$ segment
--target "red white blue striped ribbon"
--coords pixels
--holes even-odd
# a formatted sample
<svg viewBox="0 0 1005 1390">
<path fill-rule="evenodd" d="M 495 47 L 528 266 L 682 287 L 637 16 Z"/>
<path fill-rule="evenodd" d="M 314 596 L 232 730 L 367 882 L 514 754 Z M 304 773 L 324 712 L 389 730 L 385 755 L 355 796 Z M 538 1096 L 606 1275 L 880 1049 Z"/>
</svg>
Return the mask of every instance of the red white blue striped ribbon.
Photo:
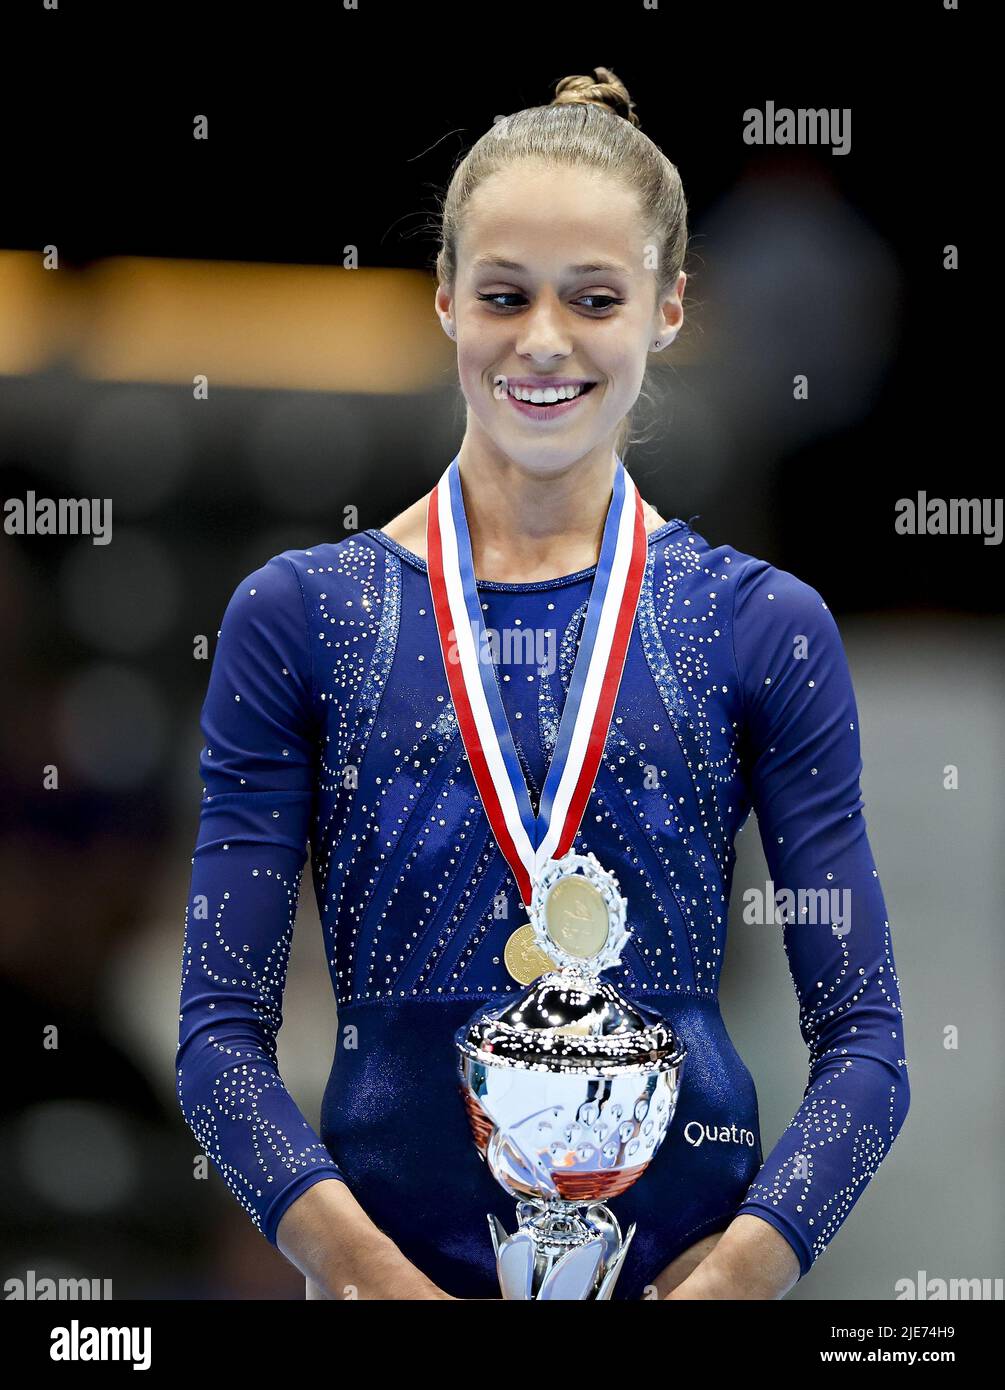
<svg viewBox="0 0 1005 1390">
<path fill-rule="evenodd" d="M 548 861 L 560 858 L 571 848 L 597 774 L 623 672 L 647 558 L 647 544 L 641 496 L 619 457 L 600 553 L 579 648 L 537 817 L 534 812 L 504 709 L 483 622 L 462 495 L 458 456 L 448 466 L 430 497 L 427 514 L 427 558 L 429 581 L 444 667 L 464 746 L 493 833 L 511 868 L 524 903 L 530 907 L 534 884 Z"/>
</svg>

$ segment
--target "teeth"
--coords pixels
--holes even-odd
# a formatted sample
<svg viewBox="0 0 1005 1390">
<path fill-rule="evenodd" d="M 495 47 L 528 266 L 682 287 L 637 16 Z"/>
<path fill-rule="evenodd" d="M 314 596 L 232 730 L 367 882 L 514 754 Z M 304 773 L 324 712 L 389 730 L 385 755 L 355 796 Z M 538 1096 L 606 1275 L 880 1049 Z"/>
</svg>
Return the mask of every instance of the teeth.
<svg viewBox="0 0 1005 1390">
<path fill-rule="evenodd" d="M 573 399 L 582 394 L 584 387 L 580 386 L 537 388 L 509 387 L 509 394 L 519 400 L 540 405 Z"/>
</svg>

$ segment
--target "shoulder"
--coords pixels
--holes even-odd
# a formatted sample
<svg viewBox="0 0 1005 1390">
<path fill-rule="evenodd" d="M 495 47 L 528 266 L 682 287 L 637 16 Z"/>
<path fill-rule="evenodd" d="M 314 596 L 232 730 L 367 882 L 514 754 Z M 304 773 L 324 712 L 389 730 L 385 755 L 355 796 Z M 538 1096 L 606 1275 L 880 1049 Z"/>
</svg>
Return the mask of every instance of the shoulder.
<svg viewBox="0 0 1005 1390">
<path fill-rule="evenodd" d="M 330 686 L 334 663 L 325 656 L 349 655 L 355 663 L 366 658 L 380 630 L 388 552 L 366 533 L 355 533 L 338 542 L 325 542 L 279 552 L 242 578 L 233 590 L 218 631 L 217 662 L 223 681 L 234 685 L 239 675 L 246 683 L 282 677 L 282 685 L 306 698 L 316 689 L 317 672 L 324 671 Z"/>
<path fill-rule="evenodd" d="M 668 535 L 668 563 L 681 572 L 691 573 L 700 584 L 715 580 L 725 601 L 724 607 L 739 624 L 772 627 L 814 621 L 834 622 L 825 599 L 810 583 L 766 559 L 744 552 L 729 544 L 712 545 L 703 535 L 688 526 Z"/>
<path fill-rule="evenodd" d="M 851 707 L 854 700 L 847 657 L 838 626 L 823 595 L 809 582 L 765 559 L 723 545 L 706 553 L 711 567 L 728 576 L 732 591 L 725 623 L 742 701 L 750 718 L 767 720 L 773 741 L 781 722 L 792 723 L 804 717 L 817 723 Z"/>
<path fill-rule="evenodd" d="M 374 608 L 383 590 L 385 549 L 366 533 L 356 533 L 338 542 L 321 542 L 305 548 L 292 548 L 279 552 L 245 575 L 232 590 L 221 626 L 222 633 L 242 631 L 263 634 L 281 630 L 302 635 L 317 628 L 319 614 L 335 622 L 334 612 L 357 605 L 361 617 Z"/>
<path fill-rule="evenodd" d="M 764 558 L 745 552 L 729 544 L 714 545 L 688 525 L 673 529 L 659 545 L 658 562 L 666 567 L 654 575 L 654 584 L 661 584 L 689 642 L 708 643 L 721 636 L 725 642 L 708 647 L 706 659 L 725 659 L 748 709 L 786 701 L 801 683 L 807 692 L 820 692 L 828 676 L 841 676 L 829 689 L 845 684 L 846 660 L 839 631 L 823 595 L 804 579 Z"/>
<path fill-rule="evenodd" d="M 298 590 L 309 613 L 332 607 L 336 601 L 351 605 L 358 603 L 364 608 L 377 596 L 383 594 L 388 551 L 367 532 L 358 532 L 336 542 L 320 542 L 304 548 L 290 548 L 272 557 L 263 569 L 280 570 L 285 577 L 276 584 L 287 592 L 294 588 Z"/>
<path fill-rule="evenodd" d="M 370 570 L 383 556 L 384 550 L 371 534 L 365 532 L 355 532 L 336 542 L 320 542 L 303 549 L 290 548 L 276 555 L 268 562 L 282 561 L 290 568 L 304 588 L 314 589 L 324 575 L 343 577 L 350 582 L 362 571 Z"/>
</svg>

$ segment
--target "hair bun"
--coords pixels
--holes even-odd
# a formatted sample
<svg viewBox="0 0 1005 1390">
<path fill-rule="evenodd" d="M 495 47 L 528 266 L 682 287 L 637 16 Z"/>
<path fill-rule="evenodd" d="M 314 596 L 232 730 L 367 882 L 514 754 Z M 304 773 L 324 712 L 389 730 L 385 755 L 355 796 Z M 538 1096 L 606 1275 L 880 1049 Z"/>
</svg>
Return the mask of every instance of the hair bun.
<svg viewBox="0 0 1005 1390">
<path fill-rule="evenodd" d="M 555 97 L 550 105 L 585 104 L 595 104 L 603 106 L 627 120 L 636 128 L 641 125 L 634 109 L 634 105 L 624 84 L 611 70 L 601 67 L 596 67 L 592 78 L 584 75 L 565 76 L 556 86 Z"/>
</svg>

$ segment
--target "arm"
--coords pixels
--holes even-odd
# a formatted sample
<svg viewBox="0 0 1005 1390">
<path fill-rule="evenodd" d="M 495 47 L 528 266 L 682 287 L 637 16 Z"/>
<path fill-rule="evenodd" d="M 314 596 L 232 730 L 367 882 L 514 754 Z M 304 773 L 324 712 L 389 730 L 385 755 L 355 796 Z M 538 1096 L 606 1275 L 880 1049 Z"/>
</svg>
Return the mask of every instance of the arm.
<svg viewBox="0 0 1005 1390">
<path fill-rule="evenodd" d="M 809 1053 L 809 1082 L 793 1119 L 768 1156 L 723 1238 L 672 1297 L 781 1297 L 827 1247 L 875 1173 L 903 1124 L 910 1101 L 899 992 L 887 912 L 862 813 L 859 723 L 847 662 L 836 624 L 817 592 L 790 574 L 758 561 L 741 571 L 734 594 L 733 642 L 744 712 L 742 753 L 779 915 L 786 911 L 783 942 L 799 1005 L 799 1028 Z"/>
<path fill-rule="evenodd" d="M 297 575 L 290 559 L 278 555 L 238 585 L 224 614 L 200 723 L 205 740 L 200 765 L 205 786 L 186 914 L 176 1069 L 179 1103 L 193 1134 L 257 1229 L 298 1267 L 337 1297 L 351 1283 L 366 1297 L 393 1286 L 407 1286 L 415 1297 L 437 1296 L 435 1289 L 367 1218 L 349 1192 L 339 1167 L 292 1099 L 276 1066 L 276 1042 L 302 872 L 306 859 L 319 754 L 319 735 L 306 613 Z"/>
<path fill-rule="evenodd" d="M 656 1283 L 660 1295 L 668 1300 L 776 1300 L 781 1298 L 800 1278 L 799 1261 L 788 1241 L 765 1221 L 755 1216 L 742 1213 L 736 1216 L 724 1233 L 708 1238 L 709 1251 L 703 1253 L 701 1242 L 665 1270 Z"/>
<path fill-rule="evenodd" d="M 416 1300 L 452 1300 L 450 1296 L 408 1261 L 395 1244 L 368 1218 L 344 1181 L 321 1181 L 312 1186 L 288 1207 L 278 1226 L 277 1244 L 284 1255 L 328 1298 Z"/>
</svg>

